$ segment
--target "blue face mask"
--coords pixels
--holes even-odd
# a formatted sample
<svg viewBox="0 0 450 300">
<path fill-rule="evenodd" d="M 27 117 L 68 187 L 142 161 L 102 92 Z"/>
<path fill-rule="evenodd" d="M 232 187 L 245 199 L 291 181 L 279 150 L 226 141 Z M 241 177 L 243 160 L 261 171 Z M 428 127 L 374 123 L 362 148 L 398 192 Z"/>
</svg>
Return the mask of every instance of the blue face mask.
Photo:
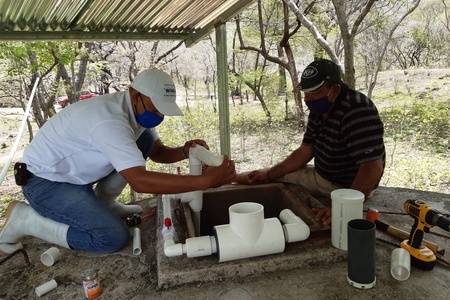
<svg viewBox="0 0 450 300">
<path fill-rule="evenodd" d="M 137 114 L 135 115 L 138 122 L 142 127 L 147 128 L 152 128 L 157 126 L 163 121 L 164 117 L 165 116 L 160 116 L 154 113 L 147 110 L 145 110 L 143 114 Z"/>
<path fill-rule="evenodd" d="M 321 115 L 327 113 L 332 106 L 333 104 L 334 103 L 329 101 L 328 95 L 321 98 L 309 101 L 305 101 L 306 106 L 307 106 L 312 113 Z"/>
<path fill-rule="evenodd" d="M 136 113 L 135 115 L 138 122 L 142 127 L 147 128 L 152 128 L 157 126 L 164 120 L 164 116 L 160 116 L 157 114 L 152 112 L 145 109 L 145 110 L 142 114 L 140 114 Z M 140 97 L 142 103 L 144 107 L 145 108 L 145 106 L 143 102 L 142 97 Z M 136 107 L 135 110 L 137 111 Z"/>
</svg>

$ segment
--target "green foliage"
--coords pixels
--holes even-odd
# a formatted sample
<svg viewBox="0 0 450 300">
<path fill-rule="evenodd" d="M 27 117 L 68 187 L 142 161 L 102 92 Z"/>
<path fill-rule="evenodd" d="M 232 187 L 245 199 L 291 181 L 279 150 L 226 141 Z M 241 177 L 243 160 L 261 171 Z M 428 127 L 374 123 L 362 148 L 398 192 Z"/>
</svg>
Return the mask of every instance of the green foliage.
<svg viewBox="0 0 450 300">
<path fill-rule="evenodd" d="M 387 164 L 385 173 L 382 179 L 382 185 L 408 188 L 438 192 L 446 189 L 450 180 L 450 166 L 449 162 L 450 136 L 450 106 L 448 102 L 440 102 L 435 100 L 427 93 L 414 98 L 404 97 L 403 102 L 398 101 L 391 107 L 379 112 L 385 126 L 385 135 L 387 151 Z"/>
<path fill-rule="evenodd" d="M 382 179 L 382 185 L 408 188 L 421 190 L 438 192 L 444 189 L 450 181 L 450 167 L 448 163 L 448 155 L 441 154 L 435 155 L 431 155 L 427 152 L 413 148 L 409 151 L 405 152 L 398 151 L 392 152 L 392 149 L 388 149 L 388 153 L 391 152 L 392 157 L 388 158 L 388 167 Z M 408 141 L 401 142 L 396 145 L 399 149 L 403 149 L 408 148 Z"/>
<path fill-rule="evenodd" d="M 411 106 L 394 106 L 380 113 L 385 125 L 385 136 L 395 139 L 403 140 L 407 139 L 411 141 L 413 145 L 421 149 L 431 151 L 437 153 L 445 153 L 449 149 L 450 115 L 449 103 L 432 101 L 425 99 L 414 101 Z"/>
</svg>

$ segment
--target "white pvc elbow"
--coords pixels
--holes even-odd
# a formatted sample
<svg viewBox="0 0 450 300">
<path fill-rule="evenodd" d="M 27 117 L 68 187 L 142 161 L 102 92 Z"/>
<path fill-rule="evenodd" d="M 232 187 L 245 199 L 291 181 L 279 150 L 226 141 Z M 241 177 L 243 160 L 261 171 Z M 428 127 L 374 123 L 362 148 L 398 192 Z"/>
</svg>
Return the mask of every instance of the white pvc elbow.
<svg viewBox="0 0 450 300">
<path fill-rule="evenodd" d="M 196 160 L 198 160 L 210 166 L 218 166 L 222 164 L 224 158 L 223 155 L 215 154 L 210 151 L 202 146 L 198 145 L 194 146 L 196 147 L 191 147 L 189 151 L 189 157 L 191 166 L 192 165 L 196 165 L 198 164 Z M 192 157 L 192 162 L 191 160 Z"/>
<path fill-rule="evenodd" d="M 172 238 L 166 239 L 164 242 L 164 254 L 168 257 L 180 256 L 184 254 L 182 253 L 186 253 L 183 248 L 183 244 L 179 243 L 175 243 L 172 235 Z"/>
<path fill-rule="evenodd" d="M 285 241 L 288 243 L 296 242 L 306 240 L 310 235 L 310 229 L 308 225 L 299 217 L 293 213 L 290 209 L 285 209 L 280 212 L 279 219 L 284 223 L 283 228 L 284 233 L 285 237 Z"/>
</svg>

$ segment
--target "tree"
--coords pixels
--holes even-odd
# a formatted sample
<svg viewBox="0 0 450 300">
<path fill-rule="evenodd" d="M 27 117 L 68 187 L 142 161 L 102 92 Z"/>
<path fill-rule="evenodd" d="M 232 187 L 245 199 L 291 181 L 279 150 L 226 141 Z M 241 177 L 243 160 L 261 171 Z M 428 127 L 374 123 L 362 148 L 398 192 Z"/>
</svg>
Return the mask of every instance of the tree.
<svg viewBox="0 0 450 300">
<path fill-rule="evenodd" d="M 253 74 L 261 77 L 254 77 L 254 80 L 245 80 L 243 74 L 238 74 L 247 85 L 255 94 L 262 105 L 270 121 L 270 113 L 265 102 L 261 88 L 262 79 L 269 75 L 265 70 L 268 62 L 273 63 L 288 71 L 294 89 L 293 93 L 296 109 L 299 127 L 304 127 L 304 115 L 300 92 L 295 88 L 299 83 L 296 64 L 294 55 L 294 51 L 291 45 L 291 38 L 296 34 L 300 27 L 300 22 L 291 27 L 289 16 L 289 11 L 284 2 L 280 6 L 278 1 L 264 1 L 258 0 L 257 5 L 257 19 L 252 25 L 257 29 L 259 37 L 254 42 L 258 41 L 258 45 L 252 45 L 248 43 L 253 39 L 245 38 L 241 26 L 241 16 L 236 16 L 236 30 L 239 38 L 240 46 L 239 50 L 251 51 L 256 53 L 255 62 L 259 62 L 254 65 Z M 277 22 L 278 17 L 281 13 L 283 22 L 281 24 Z M 283 76 L 284 73 L 277 68 L 275 71 Z M 249 18 L 248 22 L 252 24 L 253 20 Z M 286 79 L 281 78 L 280 80 L 286 81 Z"/>
<path fill-rule="evenodd" d="M 393 40 L 394 34 L 398 28 L 411 13 L 418 7 L 420 0 L 418 0 L 410 4 L 406 1 L 405 3 L 400 1 L 387 5 L 382 3 L 373 10 L 371 15 L 369 16 L 370 30 L 366 30 L 362 35 L 359 49 L 360 49 L 359 53 L 363 58 L 367 69 L 366 72 L 367 78 L 368 96 L 371 97 L 377 81 L 378 74 L 381 70 L 388 48 Z M 399 60 L 401 56 L 397 56 Z M 394 48 L 394 53 L 396 52 Z"/>
</svg>

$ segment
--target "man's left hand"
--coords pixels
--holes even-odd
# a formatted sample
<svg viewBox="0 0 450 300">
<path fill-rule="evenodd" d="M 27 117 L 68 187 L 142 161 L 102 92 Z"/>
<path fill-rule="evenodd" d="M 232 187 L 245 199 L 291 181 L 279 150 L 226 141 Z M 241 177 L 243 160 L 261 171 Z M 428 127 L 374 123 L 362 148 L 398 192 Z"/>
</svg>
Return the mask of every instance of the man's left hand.
<svg viewBox="0 0 450 300">
<path fill-rule="evenodd" d="M 187 141 L 183 147 L 183 153 L 186 157 L 187 159 L 189 156 L 189 151 L 191 147 L 195 147 L 196 145 L 200 145 L 209 150 L 209 146 L 207 144 L 204 140 L 196 139 L 197 140 L 193 140 Z"/>
</svg>

